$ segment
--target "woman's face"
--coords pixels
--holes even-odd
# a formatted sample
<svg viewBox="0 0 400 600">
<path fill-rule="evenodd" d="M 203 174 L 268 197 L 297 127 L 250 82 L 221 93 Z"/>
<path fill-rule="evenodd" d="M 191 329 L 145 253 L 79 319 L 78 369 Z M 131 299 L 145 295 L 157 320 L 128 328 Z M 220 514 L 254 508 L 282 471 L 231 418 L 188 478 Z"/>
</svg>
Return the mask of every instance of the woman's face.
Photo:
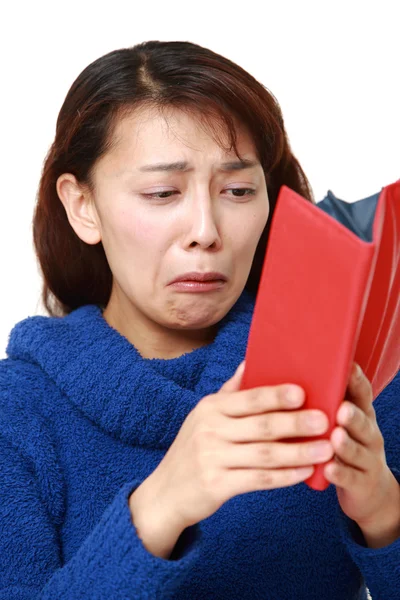
<svg viewBox="0 0 400 600">
<path fill-rule="evenodd" d="M 210 327 L 223 318 L 234 304 L 244 289 L 259 239 L 268 219 L 269 205 L 264 173 L 258 161 L 254 144 L 244 129 L 239 127 L 237 143 L 240 156 L 257 164 L 249 168 L 223 167 L 223 163 L 239 161 L 233 151 L 227 155 L 212 138 L 210 133 L 194 118 L 177 109 L 172 109 L 167 120 L 157 111 L 148 109 L 119 120 L 114 134 L 117 145 L 97 162 L 94 173 L 94 216 L 113 277 L 113 291 L 107 310 L 121 310 L 125 317 L 128 312 L 135 318 L 141 315 L 144 319 L 167 328 L 195 330 Z M 219 272 L 226 278 L 224 282 L 201 290 L 189 285 L 171 285 L 171 280 L 190 272 L 206 273 Z M 167 167 L 156 167 L 161 163 L 171 165 Z"/>
</svg>

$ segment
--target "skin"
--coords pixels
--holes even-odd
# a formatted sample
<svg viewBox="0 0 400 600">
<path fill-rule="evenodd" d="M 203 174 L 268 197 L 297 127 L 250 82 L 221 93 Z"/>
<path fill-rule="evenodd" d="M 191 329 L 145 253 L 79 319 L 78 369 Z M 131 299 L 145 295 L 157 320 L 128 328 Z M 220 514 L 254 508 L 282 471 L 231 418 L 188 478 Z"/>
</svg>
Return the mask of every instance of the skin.
<svg viewBox="0 0 400 600">
<path fill-rule="evenodd" d="M 373 392 L 371 384 L 360 368 L 359 378 L 354 368 L 349 382 L 346 396 L 337 413 L 336 420 L 337 426 L 332 432 L 330 439 L 335 454 L 334 459 L 328 462 L 324 469 L 324 476 L 335 485 L 339 502 L 344 513 L 358 524 L 369 547 L 378 548 L 388 545 L 400 537 L 400 486 L 387 464 L 384 446 L 384 439 L 377 423 L 373 402 Z"/>
<path fill-rule="evenodd" d="M 65 173 L 57 180 L 57 192 L 65 208 L 70 223 L 77 235 L 88 244 L 102 243 L 113 275 L 113 285 L 110 300 L 103 314 L 108 323 L 128 339 L 145 358 L 173 358 L 212 342 L 216 333 L 216 324 L 229 312 L 245 286 L 257 245 L 269 215 L 268 193 L 261 164 L 242 171 L 218 172 L 221 162 L 238 160 L 235 154 L 222 149 L 197 119 L 172 108 L 167 120 L 158 111 L 146 109 L 119 120 L 113 135 L 115 144 L 94 166 L 94 193 L 81 185 L 71 173 Z M 325 465 L 325 477 L 336 486 L 338 499 L 343 512 L 358 524 L 369 546 L 377 548 L 391 543 L 400 536 L 400 487 L 386 463 L 383 439 L 376 421 L 371 383 L 363 374 L 359 380 L 350 379 L 345 400 L 338 410 L 335 428 L 328 443 L 334 458 Z M 218 271 L 227 275 L 228 281 L 221 290 L 199 294 L 178 292 L 167 285 L 172 278 L 189 271 Z M 187 161 L 193 170 L 185 172 L 140 172 L 140 166 L 163 162 Z M 237 122 L 237 146 L 241 157 L 257 160 L 256 150 L 248 132 Z M 230 190 L 239 188 L 254 189 L 256 193 L 242 197 Z M 169 191 L 158 199 L 143 195 Z"/>
<path fill-rule="evenodd" d="M 94 244 L 101 240 L 113 275 L 113 286 L 110 300 L 103 314 L 108 323 L 123 334 L 145 358 L 173 358 L 213 341 L 216 333 L 215 325 L 227 314 L 242 292 L 249 274 L 256 247 L 269 215 L 269 203 L 264 173 L 261 165 L 241 171 L 219 172 L 218 167 L 221 162 L 238 160 L 233 151 L 228 153 L 219 147 L 210 134 L 197 120 L 175 109 L 165 118 L 155 110 L 146 110 L 120 120 L 114 133 L 115 147 L 98 161 L 94 174 L 95 194 L 81 187 L 72 174 L 62 174 L 57 183 L 57 191 L 66 209 L 70 223 L 79 237 L 87 243 Z M 190 271 L 206 272 L 213 271 L 221 272 L 229 278 L 223 289 L 205 293 L 181 293 L 168 286 L 171 279 Z M 187 161 L 193 170 L 189 172 L 140 172 L 140 167 L 154 163 Z M 244 128 L 237 124 L 239 155 L 258 161 L 253 141 Z M 150 198 L 142 195 L 169 191 L 168 198 Z M 239 197 L 248 188 L 256 190 L 255 194 Z M 234 188 L 244 188 L 243 192 L 233 192 Z"/>
</svg>

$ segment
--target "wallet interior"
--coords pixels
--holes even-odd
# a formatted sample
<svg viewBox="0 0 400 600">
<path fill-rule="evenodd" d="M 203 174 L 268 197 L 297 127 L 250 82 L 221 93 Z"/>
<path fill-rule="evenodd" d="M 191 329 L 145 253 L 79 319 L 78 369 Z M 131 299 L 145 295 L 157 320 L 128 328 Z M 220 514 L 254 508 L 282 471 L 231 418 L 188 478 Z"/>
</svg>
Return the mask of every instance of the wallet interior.
<svg viewBox="0 0 400 600">
<path fill-rule="evenodd" d="M 329 190 L 326 197 L 316 205 L 354 233 L 361 239 L 367 242 L 372 242 L 373 238 L 373 224 L 377 205 L 379 200 L 380 192 L 360 200 L 353 203 L 346 202 L 338 198 Z"/>
</svg>

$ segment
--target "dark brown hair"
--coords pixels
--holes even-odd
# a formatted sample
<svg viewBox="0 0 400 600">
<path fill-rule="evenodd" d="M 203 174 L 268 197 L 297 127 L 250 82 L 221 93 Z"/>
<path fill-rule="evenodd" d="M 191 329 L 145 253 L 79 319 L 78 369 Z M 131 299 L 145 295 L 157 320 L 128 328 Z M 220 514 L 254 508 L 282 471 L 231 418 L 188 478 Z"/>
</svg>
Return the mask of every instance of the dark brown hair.
<svg viewBox="0 0 400 600">
<path fill-rule="evenodd" d="M 50 316 L 62 316 L 85 304 L 107 305 L 111 294 L 112 274 L 101 242 L 92 246 L 81 240 L 69 223 L 65 209 L 57 194 L 56 181 L 62 173 L 72 173 L 81 184 L 93 187 L 93 172 L 96 161 L 112 147 L 114 129 L 118 119 L 138 108 L 152 106 L 160 109 L 179 108 L 200 119 L 205 119 L 216 135 L 216 142 L 222 145 L 217 132 L 225 131 L 237 157 L 235 119 L 245 126 L 252 137 L 265 175 L 270 206 L 270 214 L 256 250 L 246 288 L 256 294 L 258 288 L 271 221 L 280 187 L 285 184 L 311 202 L 315 203 L 310 185 L 299 163 L 292 153 L 288 141 L 280 108 L 274 96 L 252 76 L 232 61 L 210 50 L 190 42 L 178 41 L 147 41 L 131 47 L 113 51 L 97 59 L 85 68 L 69 89 L 58 116 L 55 137 L 44 162 L 33 219 L 33 236 L 34 246 L 43 275 L 42 301 Z"/>
</svg>

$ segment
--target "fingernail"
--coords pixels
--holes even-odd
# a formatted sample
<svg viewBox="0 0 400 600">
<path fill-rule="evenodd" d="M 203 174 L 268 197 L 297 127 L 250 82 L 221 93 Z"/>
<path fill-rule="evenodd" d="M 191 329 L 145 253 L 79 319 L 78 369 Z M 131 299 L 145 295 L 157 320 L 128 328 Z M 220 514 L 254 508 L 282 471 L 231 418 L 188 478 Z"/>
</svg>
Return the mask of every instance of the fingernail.
<svg viewBox="0 0 400 600">
<path fill-rule="evenodd" d="M 359 364 L 358 363 L 354 363 L 353 366 L 353 371 L 352 376 L 353 374 L 353 379 L 356 381 L 360 379 L 363 373 L 361 368 Z"/>
<path fill-rule="evenodd" d="M 285 396 L 288 403 L 289 404 L 293 406 L 298 406 L 302 404 L 303 398 L 304 396 L 302 388 L 301 388 L 297 386 L 288 386 L 286 389 Z"/>
</svg>

